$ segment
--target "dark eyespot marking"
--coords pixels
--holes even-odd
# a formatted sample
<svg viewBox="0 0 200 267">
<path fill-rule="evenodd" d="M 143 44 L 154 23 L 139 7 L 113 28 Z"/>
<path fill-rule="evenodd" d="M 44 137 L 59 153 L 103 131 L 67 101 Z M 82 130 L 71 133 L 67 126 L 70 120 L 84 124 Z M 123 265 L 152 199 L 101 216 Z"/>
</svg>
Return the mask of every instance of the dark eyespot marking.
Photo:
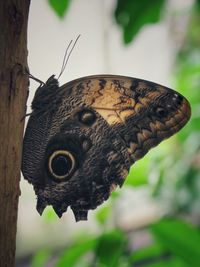
<svg viewBox="0 0 200 267">
<path fill-rule="evenodd" d="M 73 155 L 68 151 L 64 150 L 56 150 L 58 151 L 54 151 L 49 158 L 48 164 L 48 168 L 51 175 L 54 179 L 58 181 L 62 181 L 68 179 L 74 170 L 75 168 L 75 159 Z"/>
<path fill-rule="evenodd" d="M 156 115 L 160 118 L 166 117 L 168 113 L 167 110 L 161 107 L 157 107 L 155 110 Z"/>
<path fill-rule="evenodd" d="M 78 113 L 78 120 L 82 123 L 88 126 L 90 126 L 95 122 L 96 118 L 96 116 L 94 112 L 88 109 L 89 110 L 83 110 Z"/>
<path fill-rule="evenodd" d="M 181 95 L 175 94 L 174 93 L 174 97 L 172 99 L 174 103 L 175 104 L 179 106 L 182 104 L 183 98 Z"/>
<path fill-rule="evenodd" d="M 70 170 L 72 166 L 72 162 L 70 158 L 65 156 L 66 155 L 59 155 L 55 157 L 52 161 L 52 165 L 51 165 L 53 173 L 58 176 L 63 176 L 69 173 Z"/>
</svg>

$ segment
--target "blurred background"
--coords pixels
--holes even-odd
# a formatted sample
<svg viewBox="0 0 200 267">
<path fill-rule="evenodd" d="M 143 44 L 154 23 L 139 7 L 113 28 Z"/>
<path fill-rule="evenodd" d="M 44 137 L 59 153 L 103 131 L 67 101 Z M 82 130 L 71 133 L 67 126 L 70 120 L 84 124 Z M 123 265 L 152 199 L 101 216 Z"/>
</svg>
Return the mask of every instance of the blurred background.
<svg viewBox="0 0 200 267">
<path fill-rule="evenodd" d="M 128 267 L 132 266 L 161 267 L 169 266 L 176 267 L 200 267 L 200 101 L 200 0 L 156 0 L 152 1 L 144 0 L 139 1 L 129 0 L 48 0 L 31 2 L 28 33 L 28 57 L 30 73 L 39 79 L 45 81 L 53 74 L 59 75 L 65 51 L 71 39 L 75 40 L 80 33 L 82 35 L 74 49 L 64 73 L 59 80 L 61 85 L 75 78 L 95 74 L 110 74 L 130 76 L 149 80 L 173 88 L 183 94 L 190 101 L 192 108 L 192 116 L 190 122 L 179 133 L 152 150 L 142 159 L 133 165 L 124 185 L 121 189 L 117 189 L 108 200 L 94 211 L 90 211 L 87 222 L 76 222 L 70 208 L 60 220 L 49 206 L 45 211 L 41 218 L 35 209 L 36 201 L 32 186 L 21 178 L 21 194 L 19 206 L 17 244 L 17 266 L 46 267 L 108 267 Z M 38 84 L 31 80 L 27 112 L 30 112 L 31 102 Z"/>
</svg>

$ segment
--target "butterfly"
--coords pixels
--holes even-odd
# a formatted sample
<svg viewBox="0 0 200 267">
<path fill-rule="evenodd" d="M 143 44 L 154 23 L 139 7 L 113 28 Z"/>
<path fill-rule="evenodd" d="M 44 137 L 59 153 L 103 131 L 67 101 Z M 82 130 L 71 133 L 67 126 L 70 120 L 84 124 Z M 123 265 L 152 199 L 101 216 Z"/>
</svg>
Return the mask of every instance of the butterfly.
<svg viewBox="0 0 200 267">
<path fill-rule="evenodd" d="M 97 75 L 80 78 L 59 86 L 57 78 L 53 75 L 44 83 L 39 86 L 32 102 L 32 111 L 27 126 L 24 138 L 23 147 L 22 170 L 24 177 L 33 185 L 37 198 L 37 210 L 41 214 L 47 205 L 51 205 L 60 218 L 70 205 L 76 220 L 87 220 L 88 211 L 95 208 L 108 199 L 112 191 L 118 186 L 122 186 L 132 164 L 144 156 L 150 149 L 177 132 L 188 122 L 191 114 L 190 104 L 182 95 L 173 90 L 161 85 L 141 79 L 115 75 Z"/>
</svg>

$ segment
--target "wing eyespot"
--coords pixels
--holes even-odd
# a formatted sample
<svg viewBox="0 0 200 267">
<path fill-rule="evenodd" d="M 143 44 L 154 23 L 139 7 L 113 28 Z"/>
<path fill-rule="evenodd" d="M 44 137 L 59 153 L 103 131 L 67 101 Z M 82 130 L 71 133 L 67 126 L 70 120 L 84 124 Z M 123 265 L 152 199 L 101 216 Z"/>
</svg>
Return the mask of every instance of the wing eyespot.
<svg viewBox="0 0 200 267">
<path fill-rule="evenodd" d="M 161 107 L 157 107 L 155 110 L 156 115 L 160 118 L 166 117 L 168 113 L 167 110 Z"/>
<path fill-rule="evenodd" d="M 79 111 L 78 116 L 78 120 L 83 124 L 87 126 L 91 126 L 96 120 L 96 116 L 94 112 L 93 111 L 88 109 L 84 109 L 84 110 Z"/>
<path fill-rule="evenodd" d="M 182 104 L 183 98 L 182 96 L 178 94 L 174 94 L 174 97 L 172 99 L 174 103 L 178 106 L 180 106 Z"/>
<path fill-rule="evenodd" d="M 69 151 L 65 150 L 56 150 L 58 151 L 54 151 L 50 156 L 48 162 L 48 169 L 52 177 L 53 178 L 57 181 L 64 181 L 70 178 L 71 176 L 71 175 L 75 169 L 76 162 L 74 157 Z"/>
</svg>

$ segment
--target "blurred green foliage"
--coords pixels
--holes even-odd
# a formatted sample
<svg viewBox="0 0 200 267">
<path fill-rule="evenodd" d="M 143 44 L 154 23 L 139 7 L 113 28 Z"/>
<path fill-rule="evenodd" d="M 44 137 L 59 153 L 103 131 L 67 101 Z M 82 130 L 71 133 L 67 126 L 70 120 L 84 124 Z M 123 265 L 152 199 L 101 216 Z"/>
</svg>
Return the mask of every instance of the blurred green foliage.
<svg viewBox="0 0 200 267">
<path fill-rule="evenodd" d="M 200 266 L 200 246 L 199 248 L 200 240 L 200 232 L 195 227 L 188 223 L 175 219 L 164 219 L 151 226 L 151 229 L 154 235 L 158 240 L 163 247 L 173 255 L 180 258 L 183 262 L 188 264 L 188 266 Z"/>
<path fill-rule="evenodd" d="M 45 265 L 48 261 L 51 256 L 51 255 L 50 251 L 46 250 L 42 250 L 38 251 L 33 257 L 32 260 L 31 267 L 41 267 L 45 266 Z"/>
<path fill-rule="evenodd" d="M 71 0 L 48 0 L 49 2 L 49 4 L 55 12 L 59 17 L 63 18 L 67 11 L 70 5 Z"/>
<path fill-rule="evenodd" d="M 141 186 L 146 186 L 152 191 L 152 197 L 168 205 L 167 214 L 168 218 L 162 218 L 145 229 L 146 233 L 151 236 L 151 242 L 142 247 L 135 249 L 130 245 L 130 235 L 118 229 L 107 230 L 106 224 L 113 211 L 113 206 L 120 193 L 113 194 L 111 201 L 97 210 L 96 219 L 100 226 L 100 234 L 91 236 L 81 236 L 68 245 L 61 253 L 54 252 L 53 257 L 51 251 L 41 251 L 35 254 L 32 260 L 32 267 L 46 266 L 53 258 L 55 267 L 69 266 L 88 267 L 143 267 L 200 267 L 200 230 L 185 219 L 187 215 L 193 223 L 193 214 L 197 217 L 196 224 L 200 225 L 200 130 L 200 93 L 199 89 L 200 79 L 200 1 L 196 0 L 190 15 L 190 21 L 185 38 L 177 54 L 177 60 L 173 78 L 175 87 L 190 100 L 192 108 L 192 116 L 188 125 L 179 133 L 168 141 L 162 144 L 154 151 L 153 156 L 148 154 L 134 166 L 125 182 L 125 186 L 135 188 Z M 149 1 L 145 0 L 139 1 L 117 0 L 114 16 L 117 22 L 123 30 L 124 42 L 128 44 L 145 24 L 158 22 L 163 11 L 166 1 L 162 0 Z M 62 17 L 65 12 L 69 1 L 63 1 L 62 11 L 57 10 L 62 1 L 50 1 L 56 12 Z M 54 213 L 48 209 L 44 216 L 47 221 L 53 221 Z M 150 183 L 149 178 L 150 174 L 155 176 L 154 182 Z"/>
<path fill-rule="evenodd" d="M 82 237 L 78 239 L 76 243 L 75 243 L 64 251 L 59 258 L 56 264 L 55 263 L 55 267 L 77 266 L 80 266 L 80 261 L 82 266 L 87 266 L 87 261 L 83 261 L 85 260 L 83 259 L 86 254 L 87 257 L 88 252 L 94 251 L 96 247 L 97 243 L 97 242 L 94 238 Z"/>
<path fill-rule="evenodd" d="M 122 267 L 140 266 L 151 267 L 163 267 L 167 266 L 180 267 L 200 267 L 200 231 L 191 224 L 172 218 L 165 218 L 151 225 L 149 228 L 153 240 L 151 244 L 145 247 L 138 249 L 132 252 L 128 244 L 128 235 L 117 229 L 106 231 L 96 236 L 82 236 L 69 246 L 60 254 L 54 262 L 54 267 L 64 267 L 68 266 L 73 267 Z M 52 259 L 51 253 L 47 251 L 39 251 L 33 258 L 32 267 L 37 267 L 46 266 Z"/>
<path fill-rule="evenodd" d="M 175 86 L 183 95 L 187 96 L 192 108 L 192 117 L 186 127 L 177 134 L 174 138 L 170 139 L 171 145 L 169 148 L 172 152 L 167 154 L 163 157 L 159 157 L 154 162 L 152 170 L 158 174 L 156 190 L 153 194 L 158 197 L 160 201 L 164 201 L 169 203 L 171 213 L 176 215 L 182 213 L 199 214 L 200 192 L 200 93 L 199 89 L 200 79 L 200 39 L 199 35 L 200 29 L 200 13 L 195 4 L 192 11 L 185 39 L 177 55 L 177 59 L 174 76 L 173 78 Z"/>
<path fill-rule="evenodd" d="M 117 0 L 117 3 L 114 15 L 117 23 L 122 29 L 123 33 L 123 39 L 125 44 L 127 44 L 131 42 L 135 36 L 141 29 L 144 25 L 151 23 L 155 23 L 159 21 L 162 13 L 163 7 L 165 0 L 157 0 L 151 1 L 145 0 L 135 1 L 131 1 Z"/>
</svg>

